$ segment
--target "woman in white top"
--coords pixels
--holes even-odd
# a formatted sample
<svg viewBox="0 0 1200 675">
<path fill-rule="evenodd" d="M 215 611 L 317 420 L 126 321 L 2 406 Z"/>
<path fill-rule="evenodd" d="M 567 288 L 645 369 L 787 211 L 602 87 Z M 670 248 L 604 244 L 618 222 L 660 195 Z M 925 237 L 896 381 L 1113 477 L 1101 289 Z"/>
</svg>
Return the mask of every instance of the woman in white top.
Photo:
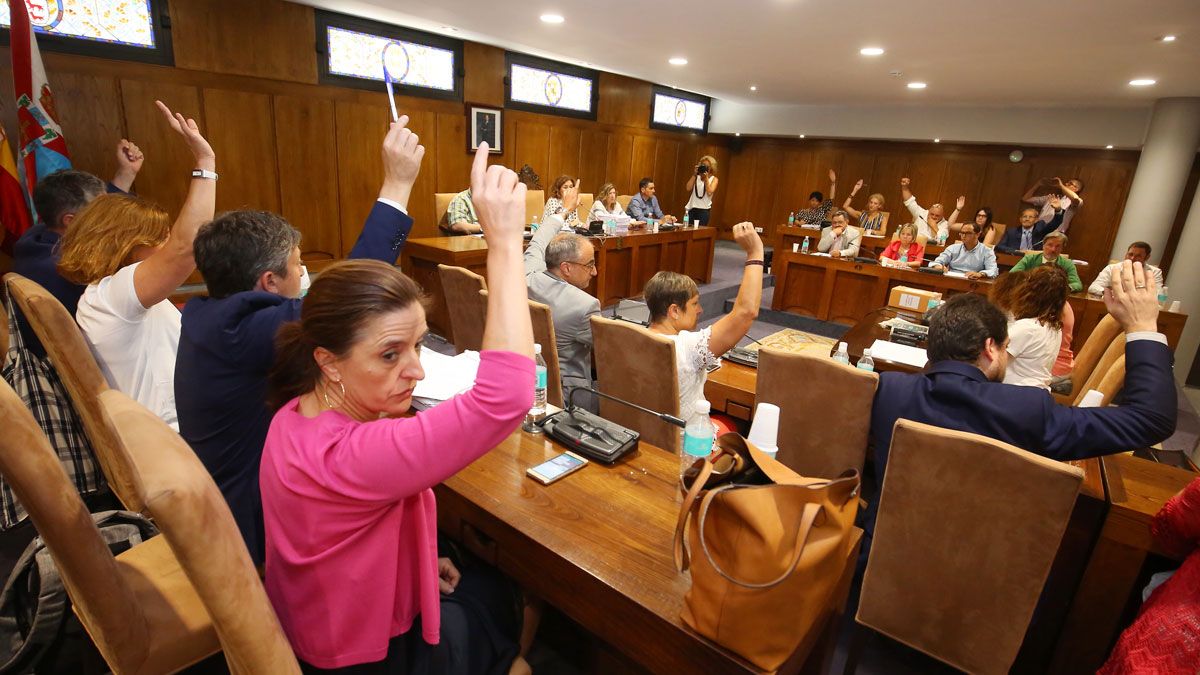
<svg viewBox="0 0 1200 675">
<path fill-rule="evenodd" d="M 1052 378 L 1051 371 L 1058 355 L 1062 339 L 1064 305 L 1066 304 L 1068 285 L 1066 274 L 1058 267 L 1042 266 L 1024 273 L 1024 278 L 1006 295 L 1012 318 L 1009 325 L 1008 363 L 1003 382 L 1010 384 L 1039 387 L 1048 390 Z"/>
<path fill-rule="evenodd" d="M 715 365 L 719 357 L 737 345 L 757 317 L 761 300 L 763 276 L 763 244 L 750 222 L 743 222 L 733 227 L 734 239 L 747 254 L 741 286 L 732 311 L 707 328 L 695 332 L 701 313 L 697 286 L 691 278 L 677 273 L 661 271 L 654 275 L 644 287 L 644 298 L 650 312 L 650 330 L 674 339 L 679 395 L 679 413 L 687 422 L 697 415 L 693 409 L 694 402 L 705 399 L 704 390 L 708 367 Z"/>
<path fill-rule="evenodd" d="M 606 183 L 599 188 L 596 194 L 596 199 L 592 205 L 589 213 L 590 221 L 603 221 L 609 218 L 616 218 L 624 220 L 628 217 L 624 209 L 617 200 L 617 191 L 613 183 Z M 645 224 L 641 221 L 632 221 L 632 224 Z"/>
<path fill-rule="evenodd" d="M 184 139 L 195 161 L 187 196 L 173 227 L 166 213 L 155 205 L 127 195 L 102 195 L 79 215 L 63 238 L 59 272 L 68 279 L 87 286 L 79 302 L 76 319 L 110 385 L 132 397 L 177 429 L 174 395 L 174 370 L 180 331 L 180 312 L 167 300 L 194 270 L 193 239 L 200 226 L 214 217 L 216 187 L 215 154 L 193 120 L 173 113 L 160 100 L 156 104 L 174 130 Z"/>
<path fill-rule="evenodd" d="M 695 172 L 687 181 L 686 188 L 689 192 L 689 198 L 685 207 L 687 211 L 691 224 L 708 225 L 712 203 L 712 196 L 715 192 L 719 182 L 716 176 L 717 161 L 714 157 L 706 155 L 702 157 L 696 165 Z"/>
<path fill-rule="evenodd" d="M 551 189 L 551 196 L 545 203 L 542 222 L 545 222 L 548 217 L 556 215 L 561 217 L 566 225 L 572 226 L 578 223 L 578 207 L 566 211 L 562 200 L 564 191 L 577 186 L 577 181 L 569 176 L 564 175 L 557 178 L 554 182 Z"/>
</svg>

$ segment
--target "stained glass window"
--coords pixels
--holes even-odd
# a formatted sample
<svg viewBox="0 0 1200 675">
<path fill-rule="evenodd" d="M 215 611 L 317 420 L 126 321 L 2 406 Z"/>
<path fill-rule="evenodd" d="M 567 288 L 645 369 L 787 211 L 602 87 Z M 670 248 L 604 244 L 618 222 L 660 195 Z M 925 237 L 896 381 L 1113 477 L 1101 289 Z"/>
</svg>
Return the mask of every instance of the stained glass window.
<svg viewBox="0 0 1200 675">
<path fill-rule="evenodd" d="M 670 130 L 707 132 L 708 110 L 711 100 L 702 96 L 683 92 L 656 85 L 652 88 L 653 96 L 650 125 L 655 128 Z"/>
<path fill-rule="evenodd" d="M 512 100 L 526 103 L 580 111 L 591 111 L 592 81 L 588 79 L 550 71 L 513 64 L 511 68 L 511 96 Z"/>
<path fill-rule="evenodd" d="M 455 82 L 455 70 L 454 53 L 449 50 L 330 26 L 327 30 L 329 72 L 332 74 L 383 81 L 384 77 L 383 56 L 386 48 L 389 73 L 393 81 L 406 85 L 432 88 L 447 91 L 453 91 Z"/>
<path fill-rule="evenodd" d="M 150 0 L 25 0 L 35 33 L 90 40 L 111 44 L 154 49 L 157 45 Z M 0 0 L 0 24 L 7 28 L 11 25 L 11 9 L 7 0 Z"/>
</svg>

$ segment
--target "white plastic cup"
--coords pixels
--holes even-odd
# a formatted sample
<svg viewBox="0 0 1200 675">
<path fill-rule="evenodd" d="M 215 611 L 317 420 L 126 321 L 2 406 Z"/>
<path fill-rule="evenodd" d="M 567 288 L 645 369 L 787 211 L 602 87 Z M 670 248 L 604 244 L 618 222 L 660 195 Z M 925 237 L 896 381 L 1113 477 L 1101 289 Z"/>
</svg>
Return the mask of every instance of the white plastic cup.
<svg viewBox="0 0 1200 675">
<path fill-rule="evenodd" d="M 1168 311 L 1175 313 L 1179 312 L 1181 308 L 1181 300 L 1176 300 L 1172 302 Z"/>
<path fill-rule="evenodd" d="M 1099 407 L 1103 400 L 1103 393 L 1094 389 L 1086 392 L 1083 398 L 1077 407 L 1085 408 L 1090 407 Z"/>
<path fill-rule="evenodd" d="M 748 439 L 753 444 L 765 453 L 774 458 L 778 450 L 777 442 L 780 408 L 774 404 L 766 403 L 758 403 Z"/>
<path fill-rule="evenodd" d="M 800 246 L 799 242 L 794 242 L 792 248 L 792 252 L 795 253 L 799 252 Z"/>
</svg>

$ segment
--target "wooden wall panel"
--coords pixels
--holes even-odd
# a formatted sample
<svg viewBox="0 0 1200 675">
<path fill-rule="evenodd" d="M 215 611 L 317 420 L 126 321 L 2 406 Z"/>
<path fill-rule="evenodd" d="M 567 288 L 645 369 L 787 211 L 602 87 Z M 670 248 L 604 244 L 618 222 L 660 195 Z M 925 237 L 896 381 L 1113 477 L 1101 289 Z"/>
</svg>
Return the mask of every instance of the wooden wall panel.
<svg viewBox="0 0 1200 675">
<path fill-rule="evenodd" d="M 380 150 L 390 116 L 387 106 L 338 101 L 335 105 L 337 175 L 340 198 L 340 232 L 343 252 L 349 252 L 361 231 L 365 219 L 377 198 L 383 175 Z M 430 236 L 426 234 L 418 234 L 418 228 L 436 228 L 436 224 L 419 221 L 414 214 L 415 223 L 412 236 Z M 410 215 L 413 208 L 425 200 L 414 190 L 414 198 L 410 203 Z M 429 167 L 423 167 L 423 176 Z"/>
<path fill-rule="evenodd" d="M 122 79 L 120 83 L 127 135 L 146 151 L 147 159 L 137 180 L 138 193 L 142 197 L 157 203 L 174 216 L 178 214 L 190 182 L 190 172 L 194 168 L 194 160 L 181 136 L 172 130 L 154 103 L 156 99 L 161 100 L 173 110 L 196 120 L 203 133 L 210 131 L 204 119 L 199 90 L 195 87 L 181 84 L 153 83 Z M 226 171 L 219 154 L 217 160 L 218 173 Z M 223 185 L 218 187 L 218 199 L 223 189 Z"/>
<path fill-rule="evenodd" d="M 436 177 L 434 188 L 435 192 L 459 192 L 469 187 L 470 171 L 473 155 L 467 151 L 465 126 L 466 122 L 464 115 L 455 113 L 437 113 L 437 133 L 432 137 L 420 135 L 420 141 L 426 148 L 426 159 L 421 171 L 433 173 Z M 429 166 L 431 160 L 437 166 Z"/>
<path fill-rule="evenodd" d="M 677 167 L 680 143 L 675 140 L 660 138 L 657 145 L 655 157 L 654 169 L 648 176 L 655 180 L 656 195 L 666 214 L 665 205 L 677 202 L 675 195 L 680 194 L 682 186 L 676 184 Z M 636 194 L 638 190 L 638 183 L 644 176 L 632 176 L 627 194 Z"/>
<path fill-rule="evenodd" d="M 570 126 L 552 126 L 550 130 L 549 157 L 546 174 L 551 176 L 568 175 L 579 178 L 580 174 L 580 158 L 581 132 L 578 127 Z M 585 192 L 594 192 L 598 184 L 585 183 L 581 186 Z"/>
<path fill-rule="evenodd" d="M 281 212 L 303 235 L 301 249 L 305 259 L 338 258 L 346 254 L 341 245 L 341 227 L 339 216 L 338 163 L 329 160 L 336 156 L 334 105 L 332 101 L 289 96 L 275 96 L 274 101 L 275 141 L 279 182 Z"/>
<path fill-rule="evenodd" d="M 909 157 L 907 174 L 911 181 L 910 189 L 921 206 L 928 209 L 935 203 L 941 203 L 945 208 L 945 216 L 949 216 L 954 207 L 952 198 L 948 201 L 940 191 L 943 180 L 946 174 L 947 162 L 944 157 L 935 155 L 918 155 Z"/>
<path fill-rule="evenodd" d="M 207 137 L 217 155 L 219 171 L 222 177 L 217 193 L 216 206 L 218 212 L 251 208 L 278 212 L 280 208 L 279 195 L 279 170 L 276 163 L 275 130 L 271 99 L 268 95 L 206 88 L 203 92 Z"/>
<path fill-rule="evenodd" d="M 438 114 L 432 111 L 422 110 L 412 110 L 410 114 L 409 128 L 418 135 L 426 149 L 422 169 L 413 187 L 408 212 L 414 221 L 411 237 L 440 236 L 434 217 L 435 205 L 432 196 L 436 192 L 438 147 L 437 138 Z M 379 130 L 372 158 L 374 164 L 380 168 L 380 180 L 373 184 L 376 194 L 381 184 L 382 172 L 381 145 L 390 121 L 390 112 Z"/>
<path fill-rule="evenodd" d="M 1006 225 L 1014 225 L 1019 223 L 1019 215 L 1022 205 L 1020 198 L 1028 186 L 1030 167 L 1028 163 L 1011 163 L 1005 158 L 999 161 L 991 161 L 988 165 L 986 181 L 981 188 L 979 203 L 971 209 L 986 206 L 992 207 L 994 221 Z"/>
<path fill-rule="evenodd" d="M 52 83 L 58 105 L 57 111 L 74 168 L 90 172 L 106 180 L 111 178 L 116 168 L 116 147 L 120 139 L 125 137 L 120 89 L 116 77 L 94 77 L 63 73 Z M 134 140 L 148 157 L 151 150 Z M 14 136 L 10 143 L 15 151 L 17 142 Z"/>
<path fill-rule="evenodd" d="M 985 158 L 954 158 L 947 162 L 944 177 L 938 192 L 943 203 L 946 207 L 946 214 L 948 218 L 955 207 L 958 196 L 964 196 L 966 200 L 964 212 L 960 214 L 959 222 L 973 221 L 973 217 L 981 205 L 980 197 L 990 163 Z"/>
<path fill-rule="evenodd" d="M 652 175 L 654 171 L 658 140 L 651 136 L 637 136 L 634 140 L 631 168 L 628 180 L 622 183 L 617 183 L 619 193 L 632 194 L 629 186 L 635 186 L 642 177 Z"/>
<path fill-rule="evenodd" d="M 608 150 L 611 134 L 601 129 L 591 128 L 585 128 L 581 135 L 580 160 L 579 177 L 584 186 L 593 185 L 598 185 L 605 181 L 607 176 Z M 547 177 L 543 174 L 543 182 L 547 183 Z"/>
<path fill-rule="evenodd" d="M 866 183 L 870 181 L 874 167 L 875 155 L 865 150 L 849 149 L 844 153 L 838 176 L 838 189 L 834 207 L 841 209 L 846 199 L 850 194 L 858 180 L 861 179 Z M 859 194 L 854 205 L 856 209 L 864 209 L 867 196 L 871 193 L 865 191 L 869 188 L 864 187 Z"/>
<path fill-rule="evenodd" d="M 465 102 L 497 107 L 503 106 L 505 98 L 505 86 L 503 81 L 506 76 L 504 50 L 488 45 L 472 42 L 464 42 L 464 70 L 471 75 L 465 78 L 464 87 L 464 98 Z"/>
<path fill-rule="evenodd" d="M 1084 164 L 1080 167 L 1077 177 L 1085 182 L 1084 205 L 1073 220 L 1068 232 L 1068 247 L 1073 257 L 1080 257 L 1097 265 L 1091 276 L 1098 273 L 1098 266 L 1107 261 L 1112 251 L 1120 219 L 1123 212 L 1133 174 L 1133 167 L 1106 163 Z"/>
<path fill-rule="evenodd" d="M 244 75 L 299 82 L 317 83 L 317 72 L 314 46 L 315 16 L 311 8 L 280 0 L 172 0 L 169 4 L 176 67 L 228 74 Z"/>
<path fill-rule="evenodd" d="M 633 134 L 626 132 L 615 132 L 611 135 L 608 150 L 608 154 L 606 175 L 602 178 L 601 182 L 610 181 L 617 185 L 627 185 L 633 180 L 632 165 L 635 144 Z"/>
<path fill-rule="evenodd" d="M 648 128 L 651 106 L 651 87 L 650 83 L 618 75 L 602 72 L 599 79 L 600 99 L 597 121 L 601 123 L 638 128 Z"/>
<path fill-rule="evenodd" d="M 912 217 L 904 206 L 899 185 L 901 178 L 907 176 L 908 166 L 907 157 L 901 152 L 884 152 L 877 155 L 873 166 L 872 177 L 864 188 L 867 196 L 876 193 L 883 194 L 885 201 L 883 210 L 889 212 L 889 227 L 912 221 Z M 861 210 L 865 208 L 865 201 L 854 208 Z"/>
<path fill-rule="evenodd" d="M 516 121 L 515 126 L 515 148 L 510 151 L 513 159 L 510 168 L 518 169 L 527 163 L 538 173 L 542 176 L 543 183 L 548 189 L 558 175 L 549 174 L 549 127 L 546 123 L 526 121 Z"/>
</svg>

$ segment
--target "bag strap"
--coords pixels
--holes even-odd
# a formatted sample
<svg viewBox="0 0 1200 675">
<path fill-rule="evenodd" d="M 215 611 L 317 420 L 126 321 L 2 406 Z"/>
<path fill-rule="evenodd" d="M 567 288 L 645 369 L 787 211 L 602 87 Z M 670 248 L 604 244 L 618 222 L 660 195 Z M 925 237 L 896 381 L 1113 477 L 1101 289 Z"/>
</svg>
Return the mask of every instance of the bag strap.
<svg viewBox="0 0 1200 675">
<path fill-rule="evenodd" d="M 797 545 L 795 555 L 786 571 L 774 580 L 764 583 L 747 582 L 735 578 L 721 568 L 712 556 L 707 546 L 704 530 L 706 516 L 714 498 L 722 492 L 731 489 L 755 489 L 734 485 L 725 485 L 709 491 L 702 502 L 698 514 L 699 519 L 698 536 L 702 550 L 713 569 L 725 579 L 742 587 L 753 589 L 766 589 L 776 586 L 790 576 L 798 566 L 815 521 L 823 508 L 820 504 L 806 503 L 797 531 Z"/>
<path fill-rule="evenodd" d="M 689 556 L 684 544 L 684 535 L 689 514 L 705 484 L 714 471 L 713 455 L 704 458 L 700 473 L 694 479 L 692 485 L 684 499 L 677 522 L 674 539 L 674 560 L 677 571 L 682 572 L 688 569 L 690 564 Z M 716 447 L 716 454 L 731 454 L 727 449 Z"/>
</svg>

